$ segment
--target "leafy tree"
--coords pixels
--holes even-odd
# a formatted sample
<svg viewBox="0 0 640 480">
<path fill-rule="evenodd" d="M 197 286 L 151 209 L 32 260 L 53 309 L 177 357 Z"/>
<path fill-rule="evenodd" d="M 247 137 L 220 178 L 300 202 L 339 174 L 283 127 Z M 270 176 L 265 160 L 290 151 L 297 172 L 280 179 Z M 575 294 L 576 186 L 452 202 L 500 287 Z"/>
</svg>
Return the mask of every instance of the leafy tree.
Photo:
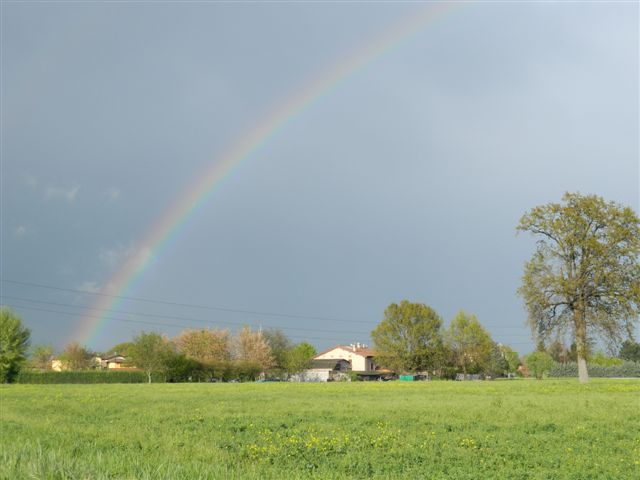
<svg viewBox="0 0 640 480">
<path fill-rule="evenodd" d="M 232 363 L 231 368 L 229 374 L 229 379 L 244 381 L 253 381 L 257 379 L 260 373 L 264 371 L 263 367 L 259 364 L 252 361 L 239 360 Z"/>
<path fill-rule="evenodd" d="M 263 330 L 263 335 L 271 350 L 274 360 L 274 367 L 278 369 L 286 369 L 287 365 L 288 357 L 294 347 L 292 342 L 281 329 L 269 329 L 264 331 Z"/>
<path fill-rule="evenodd" d="M 630 361 L 640 362 L 640 343 L 635 342 L 631 340 L 625 340 L 622 345 L 619 352 L 619 358 Z"/>
<path fill-rule="evenodd" d="M 51 363 L 54 353 L 52 346 L 48 345 L 36 345 L 32 350 L 30 357 L 30 367 L 41 370 L 51 370 Z"/>
<path fill-rule="evenodd" d="M 581 382 L 587 382 L 586 349 L 588 337 L 598 336 L 611 343 L 619 342 L 624 332 L 630 333 L 640 312 L 640 220 L 631 208 L 612 202 L 606 202 L 600 197 L 593 195 L 584 196 L 578 193 L 565 193 L 562 203 L 551 203 L 534 208 L 522 217 L 516 230 L 529 232 L 539 237 L 533 259 L 526 263 L 522 286 L 518 289 L 528 309 L 528 322 L 536 336 L 543 339 L 555 334 L 571 332 L 576 341 L 579 378 Z"/>
<path fill-rule="evenodd" d="M 203 372 L 200 362 L 189 357 L 182 353 L 172 352 L 171 353 L 167 352 L 164 361 L 163 370 L 167 382 L 184 382 L 191 381 L 195 378 L 199 378 Z"/>
<path fill-rule="evenodd" d="M 524 357 L 524 362 L 529 372 L 534 375 L 538 379 L 542 379 L 543 375 L 549 372 L 554 364 L 553 358 L 546 352 L 536 351 Z"/>
<path fill-rule="evenodd" d="M 249 327 L 245 326 L 238 334 L 236 342 L 236 359 L 241 362 L 259 365 L 263 372 L 274 366 L 275 362 L 270 347 L 261 331 L 253 332 Z"/>
<path fill-rule="evenodd" d="M 430 369 L 436 367 L 439 363 L 443 354 L 443 345 L 441 331 L 442 319 L 432 308 L 426 305 L 403 300 L 398 304 L 392 303 L 386 308 L 382 322 L 372 331 L 371 335 L 376 353 L 376 363 L 384 367 L 400 372 L 412 372 Z"/>
<path fill-rule="evenodd" d="M 513 349 L 506 345 L 499 345 L 499 349 L 503 357 L 507 363 L 507 373 L 516 373 L 521 363 L 518 353 L 513 350 Z"/>
<path fill-rule="evenodd" d="M 560 340 L 556 338 L 549 346 L 546 350 L 550 355 L 553 359 L 556 362 L 564 364 L 568 363 L 570 360 L 570 352 Z"/>
<path fill-rule="evenodd" d="M 618 366 L 623 364 L 623 360 L 619 358 L 607 356 L 603 351 L 599 351 L 589 359 L 591 364 L 606 367 L 611 367 Z"/>
<path fill-rule="evenodd" d="M 502 376 L 508 373 L 509 365 L 503 354 L 499 345 L 494 343 L 491 349 L 488 359 L 482 367 L 483 373 L 494 378 Z"/>
<path fill-rule="evenodd" d="M 593 355 L 593 351 L 595 347 L 595 343 L 592 338 L 588 338 L 585 345 L 584 350 L 585 360 L 588 361 L 591 357 Z M 570 362 L 577 362 L 577 347 L 576 342 L 572 342 L 569 348 L 568 353 L 568 358 Z"/>
<path fill-rule="evenodd" d="M 188 357 L 201 362 L 210 363 L 229 361 L 231 356 L 230 334 L 228 330 L 222 330 L 202 329 L 200 330 L 187 330 L 182 332 L 174 341 L 179 351 Z"/>
<path fill-rule="evenodd" d="M 492 351 L 494 347 L 494 343 L 489 334 L 482 326 L 475 315 L 469 315 L 461 310 L 452 321 L 446 333 L 446 340 L 453 354 L 455 364 L 462 370 L 464 374 L 477 372 L 489 363 Z"/>
<path fill-rule="evenodd" d="M 131 349 L 132 343 L 133 342 L 123 342 L 113 346 L 113 347 L 106 352 L 107 355 L 120 355 L 125 357 L 125 359 L 128 355 L 129 350 Z"/>
<path fill-rule="evenodd" d="M 25 361 L 27 350 L 29 346 L 30 330 L 22 325 L 21 318 L 9 308 L 2 306 L 0 309 L 0 383 L 8 383 L 13 381 L 19 372 L 21 367 Z"/>
<path fill-rule="evenodd" d="M 317 353 L 314 346 L 306 342 L 301 342 L 287 352 L 285 360 L 285 368 L 288 373 L 298 373 L 309 368 L 311 366 L 311 362 L 313 358 Z"/>
<path fill-rule="evenodd" d="M 71 370 L 82 370 L 90 368 L 93 364 L 93 360 L 94 354 L 85 347 L 74 341 L 68 344 L 63 352 L 59 355 L 59 359 L 65 366 Z"/>
<path fill-rule="evenodd" d="M 146 373 L 148 377 L 148 382 L 151 383 L 151 373 L 165 371 L 168 360 L 173 353 L 172 347 L 166 338 L 155 332 L 143 332 L 134 338 L 129 353 L 132 364 Z"/>
</svg>

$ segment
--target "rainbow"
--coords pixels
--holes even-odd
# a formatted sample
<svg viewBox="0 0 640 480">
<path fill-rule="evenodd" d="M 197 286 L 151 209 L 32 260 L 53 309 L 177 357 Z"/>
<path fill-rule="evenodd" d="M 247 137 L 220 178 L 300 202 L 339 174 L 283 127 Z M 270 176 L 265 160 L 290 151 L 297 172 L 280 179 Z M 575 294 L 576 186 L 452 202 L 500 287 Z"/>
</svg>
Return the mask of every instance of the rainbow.
<svg viewBox="0 0 640 480">
<path fill-rule="evenodd" d="M 464 2 L 428 4 L 428 5 L 388 30 L 371 42 L 362 46 L 290 98 L 276 110 L 267 116 L 220 157 L 216 159 L 202 172 L 196 175 L 196 179 L 158 219 L 138 244 L 138 249 L 145 254 L 133 256 L 125 261 L 105 285 L 98 299 L 88 310 L 96 313 L 83 315 L 72 337 L 91 347 L 100 336 L 109 320 L 107 314 L 122 302 L 122 297 L 136 284 L 153 261 L 179 233 L 187 222 L 207 201 L 224 179 L 233 173 L 234 168 L 249 158 L 272 138 L 282 131 L 286 125 L 323 97 L 327 95 L 348 78 L 378 58 L 419 32 L 432 22 L 453 10 Z"/>
</svg>

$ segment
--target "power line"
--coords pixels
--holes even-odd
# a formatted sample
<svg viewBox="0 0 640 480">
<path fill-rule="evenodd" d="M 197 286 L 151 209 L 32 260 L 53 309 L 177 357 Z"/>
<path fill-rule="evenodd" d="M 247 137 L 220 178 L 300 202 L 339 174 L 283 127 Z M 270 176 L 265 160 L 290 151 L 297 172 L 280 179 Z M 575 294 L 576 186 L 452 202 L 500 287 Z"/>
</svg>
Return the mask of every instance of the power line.
<svg viewBox="0 0 640 480">
<path fill-rule="evenodd" d="M 237 322 L 217 320 L 214 321 L 191 317 L 178 316 L 162 314 L 156 314 L 144 312 L 137 312 L 125 310 L 107 309 L 102 309 L 64 303 L 47 301 L 29 298 L 0 294 L 0 298 L 15 300 L 45 305 L 50 305 L 78 309 L 92 310 L 98 312 L 123 314 L 140 316 L 154 318 L 162 318 L 167 319 L 201 323 L 213 325 L 222 324 L 237 326 L 246 324 L 248 322 Z M 327 330 L 299 327 L 294 327 L 278 325 L 266 325 L 267 328 L 283 329 L 304 331 L 317 332 L 324 332 Z M 510 337 L 529 337 L 529 335 L 502 333 L 499 335 Z M 350 331 L 340 330 L 343 333 L 358 335 L 369 334 L 361 331 Z M 492 327 L 492 330 L 499 329 L 511 329 L 516 327 Z"/>
<path fill-rule="evenodd" d="M 86 314 L 85 317 L 91 318 L 102 319 L 121 322 L 143 324 L 153 326 L 162 326 L 184 328 L 189 328 L 189 325 L 164 322 L 152 322 L 141 320 L 127 319 Z M 14 305 L 7 304 L 9 307 L 34 311 L 59 314 L 70 316 L 77 316 L 77 312 L 67 312 L 29 306 L 12 304 Z M 289 335 L 290 338 L 305 340 L 333 341 L 344 342 L 344 337 L 338 338 Z M 508 342 L 509 345 L 530 345 L 530 342 Z M 206 322 L 214 325 L 216 324 L 213 322 Z"/>
<path fill-rule="evenodd" d="M 98 292 L 91 292 L 36 283 L 19 281 L 5 278 L 0 280 L 2 282 L 18 285 L 34 287 L 87 295 L 92 295 L 134 301 L 198 309 L 236 313 L 285 318 L 328 321 L 358 323 L 373 325 L 371 321 L 325 317 L 320 316 L 298 315 L 293 314 L 269 312 L 254 310 L 248 310 L 214 306 L 183 303 L 154 299 L 109 294 Z"/>
<path fill-rule="evenodd" d="M 93 318 L 104 319 L 121 322 L 142 324 L 154 326 L 163 326 L 184 328 L 188 328 L 188 325 L 179 324 L 164 322 L 150 322 L 142 320 L 138 320 L 99 316 L 95 315 L 86 315 L 86 317 Z M 13 305 L 8 304 L 6 305 L 12 308 L 21 309 L 66 315 L 71 316 L 77 316 L 77 313 L 54 310 L 22 305 L 13 304 Z M 292 335 L 289 337 L 298 339 L 327 340 L 345 342 L 344 338 L 328 338 L 301 336 L 296 336 Z"/>
<path fill-rule="evenodd" d="M 63 303 L 46 301 L 28 298 L 0 294 L 0 298 L 2 298 L 45 305 L 50 305 L 71 308 L 91 310 L 99 312 L 124 314 L 155 318 L 161 318 L 173 320 L 179 320 L 189 322 L 195 322 L 213 325 L 224 324 L 235 326 L 241 326 L 248 322 L 214 321 L 201 319 L 197 318 L 138 312 L 124 310 L 106 309 L 101 309 Z M 324 332 L 325 330 L 296 327 L 289 327 L 274 325 L 267 325 L 268 328 L 273 328 L 317 332 Z M 362 331 L 347 331 L 341 330 L 341 332 L 350 334 L 363 335 Z M 103 316 L 96 316 L 96 318 L 107 318 Z"/>
<path fill-rule="evenodd" d="M 19 281 L 5 278 L 0 280 L 2 282 L 18 285 L 54 290 L 85 295 L 93 295 L 119 299 L 174 306 L 224 312 L 239 313 L 280 318 L 302 319 L 352 323 L 360 323 L 374 326 L 375 322 L 369 321 L 308 315 L 299 315 L 291 314 L 238 309 L 223 307 L 193 304 L 153 299 L 109 294 L 98 292 L 90 292 L 82 290 L 66 288 L 37 283 Z M 513 326 L 498 326 L 490 324 L 482 324 L 493 329 L 507 330 L 514 329 L 519 330 L 523 327 Z M 137 313 L 103 309 L 108 312 L 108 311 L 123 313 Z M 165 318 L 172 318 L 168 316 L 162 316 Z M 231 323 L 229 322 L 217 322 L 220 323 Z M 181 319 L 184 317 L 177 317 Z"/>
<path fill-rule="evenodd" d="M 183 328 L 188 328 L 188 325 L 163 322 L 149 322 L 141 320 L 124 319 L 120 318 L 98 316 L 94 315 L 85 315 L 88 317 L 130 323 L 136 323 L 154 326 L 163 326 Z M 19 305 L 7 305 L 13 308 L 18 308 L 49 313 L 61 314 L 71 316 L 75 316 L 78 314 L 71 312 L 66 312 L 29 306 Z M 303 340 L 333 341 L 338 342 L 345 342 L 344 338 L 315 337 L 290 335 L 289 337 L 291 338 Z M 509 345 L 530 345 L 530 342 L 509 342 Z"/>
</svg>

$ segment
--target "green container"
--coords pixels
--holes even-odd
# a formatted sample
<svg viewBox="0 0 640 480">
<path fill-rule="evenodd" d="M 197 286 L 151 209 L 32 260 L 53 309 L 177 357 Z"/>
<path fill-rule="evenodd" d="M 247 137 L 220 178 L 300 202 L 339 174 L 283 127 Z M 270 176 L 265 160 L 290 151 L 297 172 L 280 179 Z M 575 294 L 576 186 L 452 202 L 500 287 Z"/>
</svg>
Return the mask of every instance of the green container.
<svg viewBox="0 0 640 480">
<path fill-rule="evenodd" d="M 400 375 L 399 378 L 400 381 L 414 381 L 415 379 L 414 375 Z"/>
</svg>

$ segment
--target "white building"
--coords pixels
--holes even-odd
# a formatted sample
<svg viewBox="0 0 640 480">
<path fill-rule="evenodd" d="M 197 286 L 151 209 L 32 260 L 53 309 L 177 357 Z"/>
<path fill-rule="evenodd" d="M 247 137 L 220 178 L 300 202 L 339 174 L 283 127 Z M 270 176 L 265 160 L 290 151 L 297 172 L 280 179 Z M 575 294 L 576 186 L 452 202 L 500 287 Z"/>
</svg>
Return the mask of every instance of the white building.
<svg viewBox="0 0 640 480">
<path fill-rule="evenodd" d="M 359 373 L 370 373 L 376 371 L 376 366 L 374 362 L 374 351 L 370 349 L 364 344 L 357 343 L 346 346 L 342 345 L 334 347 L 315 356 L 313 360 L 346 360 L 351 366 L 351 371 Z"/>
</svg>

